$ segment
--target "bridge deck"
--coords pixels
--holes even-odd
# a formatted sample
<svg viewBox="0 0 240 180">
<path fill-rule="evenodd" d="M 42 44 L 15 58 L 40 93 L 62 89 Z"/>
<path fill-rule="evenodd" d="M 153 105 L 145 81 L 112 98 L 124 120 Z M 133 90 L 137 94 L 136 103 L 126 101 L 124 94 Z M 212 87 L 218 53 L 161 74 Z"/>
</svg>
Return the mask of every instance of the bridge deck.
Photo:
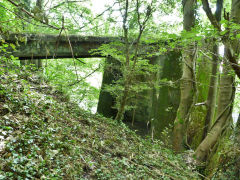
<svg viewBox="0 0 240 180">
<path fill-rule="evenodd" d="M 103 44 L 107 44 L 111 42 L 118 41 L 122 41 L 122 39 L 118 37 L 103 37 L 89 36 L 69 35 L 69 36 L 45 34 L 29 34 L 27 33 L 23 34 L 12 34 L 3 37 L 6 42 L 13 43 L 18 42 L 19 46 L 17 46 L 15 51 L 13 51 L 13 55 L 22 59 L 41 59 L 62 58 L 72 58 L 72 52 L 69 43 L 70 40 L 73 52 L 75 58 L 99 57 L 103 57 L 98 54 L 93 55 L 89 53 L 90 50 L 99 48 Z"/>
</svg>

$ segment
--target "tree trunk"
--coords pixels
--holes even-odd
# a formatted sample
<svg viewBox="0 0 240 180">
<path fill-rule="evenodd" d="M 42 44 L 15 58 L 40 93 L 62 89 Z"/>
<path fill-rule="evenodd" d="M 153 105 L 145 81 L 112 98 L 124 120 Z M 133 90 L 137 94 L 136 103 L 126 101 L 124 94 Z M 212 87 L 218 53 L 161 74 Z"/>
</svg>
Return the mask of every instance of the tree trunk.
<svg viewBox="0 0 240 180">
<path fill-rule="evenodd" d="M 239 146 L 240 144 L 240 112 L 236 123 L 235 132 L 235 141 Z"/>
<path fill-rule="evenodd" d="M 122 121 L 125 111 L 125 107 L 127 103 L 127 99 L 129 94 L 130 85 L 131 81 L 131 77 L 127 76 L 127 78 L 123 81 L 125 81 L 124 86 L 123 98 L 122 96 L 120 102 L 120 107 L 118 108 L 118 112 L 115 119 L 116 120 L 119 122 Z"/>
<path fill-rule="evenodd" d="M 234 78 L 231 74 L 231 67 L 227 60 L 225 58 L 223 68 L 223 72 L 221 76 L 220 81 L 219 98 L 218 103 L 217 118 L 215 123 L 212 127 L 210 131 L 205 138 L 198 147 L 195 152 L 197 160 L 201 161 L 201 162 L 205 161 L 207 155 L 210 150 L 216 143 L 219 137 L 224 130 L 227 125 L 227 124 L 231 118 L 232 112 L 232 105 L 234 98 L 234 94 L 235 92 L 233 86 Z"/>
<path fill-rule="evenodd" d="M 207 155 L 210 150 L 216 143 L 219 137 L 223 132 L 224 131 L 227 124 L 231 118 L 232 112 L 232 106 L 234 98 L 235 93 L 234 82 L 234 78 L 232 74 L 231 76 L 231 69 L 232 64 L 230 63 L 231 61 L 232 56 L 236 56 L 234 58 L 239 54 L 239 47 L 238 49 L 239 41 L 235 40 L 231 42 L 226 42 L 226 40 L 224 42 L 225 45 L 229 43 L 231 43 L 232 48 L 231 50 L 228 48 L 230 47 L 225 47 L 225 57 L 223 67 L 223 72 L 220 81 L 220 85 L 218 105 L 217 118 L 215 123 L 206 137 L 195 151 L 195 154 L 198 161 L 205 161 Z M 232 3 L 231 18 L 235 23 L 239 23 L 240 21 L 240 1 L 238 0 L 232 0 Z M 207 7 L 205 3 L 205 12 Z M 209 19 L 211 20 L 211 18 L 209 15 Z M 210 22 L 214 23 L 213 21 Z"/>
<path fill-rule="evenodd" d="M 240 24 L 240 1 L 238 0 L 232 0 L 231 18 L 234 23 Z M 238 56 L 240 52 L 240 47 L 239 49 L 240 44 L 240 40 L 239 39 L 235 39 L 231 44 L 232 44 L 233 50 L 235 53 L 234 52 L 235 57 L 238 57 Z M 238 29 L 237 33 L 235 30 L 235 35 L 240 33 Z M 235 58 L 237 59 L 239 58 Z"/>
<path fill-rule="evenodd" d="M 237 120 L 236 126 L 240 128 L 240 112 Z"/>
<path fill-rule="evenodd" d="M 42 60 L 40 59 L 34 59 L 32 60 L 32 64 L 34 64 L 37 68 L 38 69 L 42 68 Z M 44 12 L 43 6 L 44 0 L 37 0 L 36 5 L 42 13 L 42 14 L 46 14 Z"/>
<path fill-rule="evenodd" d="M 205 117 L 207 112 L 207 108 L 206 103 L 208 96 L 208 91 L 210 82 L 212 66 L 211 67 L 212 60 L 205 54 L 208 54 L 211 50 L 213 47 L 211 40 L 204 40 L 198 47 L 198 49 L 201 49 L 202 55 L 199 54 L 198 59 L 196 63 L 195 91 L 193 103 L 189 111 L 189 115 L 188 122 L 186 122 L 186 139 L 185 137 L 186 142 L 191 148 L 195 150 L 201 142 L 202 140 L 203 133 L 203 129 L 205 122 Z"/>
<path fill-rule="evenodd" d="M 189 111 L 193 101 L 194 89 L 193 78 L 194 80 L 194 70 L 193 70 L 195 55 L 195 49 L 194 45 L 188 45 L 190 46 L 186 47 L 183 53 L 183 68 L 182 66 L 183 73 L 181 78 L 180 87 L 181 95 L 179 107 L 178 109 L 177 116 L 174 123 L 173 138 L 173 147 L 174 151 L 179 152 L 183 150 L 183 144 L 186 118 L 187 118 Z M 190 31 L 193 26 L 194 28 L 195 20 L 195 5 L 196 1 L 194 0 L 184 0 L 183 3 L 183 9 L 184 17 L 183 22 L 184 30 L 189 31 Z"/>
<path fill-rule="evenodd" d="M 42 67 L 42 60 L 40 59 L 33 59 L 29 60 L 21 60 L 20 63 L 22 65 L 28 65 L 32 64 L 38 69 Z M 43 6 L 44 0 L 37 0 L 36 5 L 37 8 L 38 6 L 39 11 L 43 12 L 44 10 L 43 11 Z M 25 6 L 24 8 L 28 11 L 30 11 L 30 6 L 31 4 L 29 0 L 25 0 Z M 23 29 L 25 29 L 24 26 Z"/>
<path fill-rule="evenodd" d="M 217 78 L 218 67 L 219 55 L 218 48 L 219 48 L 216 42 L 216 40 L 214 40 L 213 52 L 212 63 L 212 70 L 210 82 L 209 86 L 207 102 L 206 101 L 207 107 L 207 113 L 206 113 L 204 129 L 202 140 L 206 137 L 209 130 L 212 122 L 213 122 L 213 116 L 214 118 L 216 100 L 217 86 L 218 83 Z M 220 22 L 221 18 L 222 11 L 223 5 L 223 0 L 217 0 L 217 6 L 216 10 L 215 15 L 217 21 Z"/>
<path fill-rule="evenodd" d="M 235 132 L 235 145 L 236 145 L 238 150 L 240 150 L 240 112 L 239 115 L 236 125 L 235 130 L 234 134 Z M 236 165 L 234 166 L 236 166 L 235 177 L 236 177 L 240 178 L 240 157 L 237 155 L 235 155 L 236 159 L 238 159 L 238 161 L 236 161 Z"/>
<path fill-rule="evenodd" d="M 24 5 L 24 7 L 23 5 L 24 9 L 25 9 L 29 11 L 30 11 L 31 3 L 31 1 L 29 0 L 25 0 L 23 1 Z M 28 62 L 30 61 L 27 60 L 21 60 L 20 63 L 22 66 L 29 64 Z M 23 17 L 27 18 L 25 13 L 21 12 L 20 10 L 20 13 L 18 9 L 17 15 L 18 14 Z M 26 29 L 26 25 L 25 22 L 22 22 L 22 26 L 23 30 Z"/>
</svg>

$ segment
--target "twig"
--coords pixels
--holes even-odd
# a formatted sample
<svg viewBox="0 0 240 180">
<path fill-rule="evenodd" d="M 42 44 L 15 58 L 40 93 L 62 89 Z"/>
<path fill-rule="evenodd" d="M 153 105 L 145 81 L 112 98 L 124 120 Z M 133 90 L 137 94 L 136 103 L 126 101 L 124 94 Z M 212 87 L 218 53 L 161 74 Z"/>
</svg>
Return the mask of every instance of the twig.
<svg viewBox="0 0 240 180">
<path fill-rule="evenodd" d="M 68 1 L 66 2 L 66 1 L 59 3 L 59 4 L 52 7 L 47 10 L 51 10 L 59 7 L 65 4 L 66 3 L 69 3 L 67 4 L 71 3 L 84 2 L 87 0 L 83 1 L 85 0 L 82 1 L 78 0 L 74 1 Z"/>
<path fill-rule="evenodd" d="M 98 70 L 100 69 L 100 64 L 99 67 L 94 70 L 90 73 L 81 79 L 69 85 L 70 86 L 76 85 L 78 83 L 82 81 L 87 78 L 93 74 Z"/>
<path fill-rule="evenodd" d="M 0 8 L 1 7 L 12 13 L 21 19 L 25 21 L 26 21 L 26 22 L 39 27 L 47 27 L 49 26 L 36 24 L 32 22 L 27 19 L 26 19 L 13 11 L 4 6 L 0 4 Z"/>
<path fill-rule="evenodd" d="M 0 21 L 0 23 L 5 23 L 10 22 L 15 20 L 13 19 L 9 19 L 11 20 L 4 21 Z"/>
<path fill-rule="evenodd" d="M 154 171 L 156 173 L 161 176 L 166 176 L 170 178 L 170 179 L 177 180 L 177 179 L 169 175 L 162 173 Z M 146 166 L 133 162 L 135 161 L 129 160 L 129 162 L 130 162 L 137 166 L 146 167 Z M 148 167 L 147 169 L 147 173 L 153 177 L 156 178 L 158 178 L 153 174 L 152 173 L 149 169 Z"/>
<path fill-rule="evenodd" d="M 172 166 L 178 169 L 180 171 L 178 172 L 183 172 L 190 177 L 194 177 L 193 176 L 186 172 L 181 168 L 172 163 L 170 160 L 169 161 L 167 157 L 166 157 L 162 154 L 160 155 Z M 197 172 L 197 174 L 204 178 L 205 179 L 210 179 L 205 176 Z"/>
<path fill-rule="evenodd" d="M 53 60 L 56 56 L 56 53 L 58 49 L 59 42 L 60 40 L 61 34 L 65 27 L 64 26 L 64 18 L 62 15 L 62 27 L 59 34 L 57 38 L 56 44 L 55 53 L 53 55 Z"/>
<path fill-rule="evenodd" d="M 74 64 L 76 74 L 77 82 L 79 80 L 78 73 L 77 74 L 77 69 L 75 59 L 72 46 L 68 35 L 66 30 L 64 29 L 67 39 L 69 43 L 69 45 L 71 52 Z"/>
<path fill-rule="evenodd" d="M 87 22 L 91 23 L 92 22 L 101 16 L 106 12 L 114 7 L 117 2 L 116 1 L 113 5 L 106 9 L 102 12 L 99 14 L 94 18 L 90 21 Z M 85 26 L 85 25 L 78 28 L 81 29 L 87 26 Z"/>
<path fill-rule="evenodd" d="M 18 4 L 11 0 L 6 0 L 9 2 L 14 5 L 14 6 L 18 8 L 26 14 L 36 20 L 42 23 L 42 24 L 46 24 L 45 25 L 50 27 L 51 28 L 58 30 L 59 30 L 61 29 L 57 27 L 49 24 L 40 19 L 39 19 L 36 17 L 31 13 L 25 9 L 18 5 Z"/>
<path fill-rule="evenodd" d="M 87 64 L 78 58 L 75 58 L 77 61 L 82 63 L 83 64 Z"/>
<path fill-rule="evenodd" d="M 208 104 L 206 102 L 202 102 L 200 103 L 196 103 L 195 106 L 202 106 L 202 105 L 206 106 Z"/>
</svg>

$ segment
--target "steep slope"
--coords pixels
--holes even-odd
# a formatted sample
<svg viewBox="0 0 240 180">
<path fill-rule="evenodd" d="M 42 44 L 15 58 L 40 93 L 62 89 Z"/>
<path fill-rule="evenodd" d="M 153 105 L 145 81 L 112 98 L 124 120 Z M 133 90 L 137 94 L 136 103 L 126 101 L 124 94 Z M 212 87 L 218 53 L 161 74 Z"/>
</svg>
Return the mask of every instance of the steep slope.
<svg viewBox="0 0 240 180">
<path fill-rule="evenodd" d="M 175 156 L 170 150 L 163 148 L 161 142 L 153 142 L 149 140 L 145 140 L 141 138 L 123 124 L 119 124 L 110 119 L 104 118 L 98 115 L 92 115 L 80 109 L 77 105 L 67 101 L 63 94 L 57 91 L 52 87 L 44 83 L 39 76 L 32 72 L 11 64 L 0 67 L 0 179 L 198 179 L 197 173 L 192 171 L 189 165 L 185 164 L 180 156 Z"/>
</svg>

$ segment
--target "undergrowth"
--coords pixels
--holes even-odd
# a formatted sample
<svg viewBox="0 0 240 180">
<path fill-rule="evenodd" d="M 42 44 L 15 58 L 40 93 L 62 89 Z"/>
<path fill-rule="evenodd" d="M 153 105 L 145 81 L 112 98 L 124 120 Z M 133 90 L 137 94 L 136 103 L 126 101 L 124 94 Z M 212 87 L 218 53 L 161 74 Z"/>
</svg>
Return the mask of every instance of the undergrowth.
<svg viewBox="0 0 240 180">
<path fill-rule="evenodd" d="M 185 163 L 180 155 L 176 156 L 172 151 L 163 147 L 161 142 L 148 140 L 141 138 L 123 124 L 120 124 L 111 119 L 104 118 L 99 115 L 93 115 L 80 109 L 76 104 L 69 102 L 63 93 L 48 85 L 43 81 L 39 75 L 22 67 L 5 65 L 0 68 L 0 166 L 0 179 L 198 179 L 197 173 L 193 171 L 191 167 Z"/>
</svg>

